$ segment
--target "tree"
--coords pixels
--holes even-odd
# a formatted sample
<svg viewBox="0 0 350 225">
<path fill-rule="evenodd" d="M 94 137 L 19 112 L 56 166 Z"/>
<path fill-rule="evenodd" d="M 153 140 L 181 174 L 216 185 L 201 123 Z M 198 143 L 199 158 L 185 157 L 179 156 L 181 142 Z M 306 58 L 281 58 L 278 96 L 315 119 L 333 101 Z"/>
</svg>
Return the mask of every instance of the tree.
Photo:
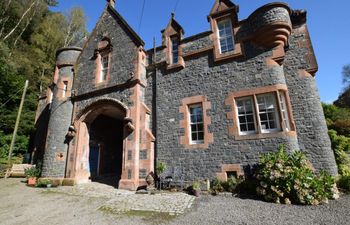
<svg viewBox="0 0 350 225">
<path fill-rule="evenodd" d="M 85 15 L 83 9 L 79 8 L 80 7 L 75 7 L 70 10 L 66 15 L 66 23 L 67 23 L 65 31 L 64 46 L 65 47 L 72 45 L 78 42 L 87 36 L 86 24 L 86 20 Z"/>
<path fill-rule="evenodd" d="M 0 3 L 0 106 L 0 158 L 6 157 L 10 142 L 22 91 L 25 80 L 29 79 L 29 85 L 23 109 L 14 152 L 16 154 L 20 154 L 24 153 L 28 145 L 29 135 L 33 130 L 38 98 L 38 95 L 46 88 L 40 89 L 41 84 L 50 84 L 52 77 L 55 63 L 56 51 L 63 46 L 73 44 L 87 34 L 85 22 L 85 16 L 83 10 L 78 8 L 72 9 L 67 15 L 51 12 L 47 6 L 56 6 L 57 0 L 1 0 Z"/>
<path fill-rule="evenodd" d="M 345 86 L 344 89 L 337 99 L 334 103 L 336 106 L 346 108 L 350 108 L 350 64 L 346 65 L 345 65 L 342 70 L 342 82 Z"/>
<path fill-rule="evenodd" d="M 342 80 L 343 84 L 347 86 L 347 88 L 350 84 L 350 64 L 347 65 L 346 64 L 343 68 L 342 73 L 342 78 L 343 78 Z"/>
</svg>

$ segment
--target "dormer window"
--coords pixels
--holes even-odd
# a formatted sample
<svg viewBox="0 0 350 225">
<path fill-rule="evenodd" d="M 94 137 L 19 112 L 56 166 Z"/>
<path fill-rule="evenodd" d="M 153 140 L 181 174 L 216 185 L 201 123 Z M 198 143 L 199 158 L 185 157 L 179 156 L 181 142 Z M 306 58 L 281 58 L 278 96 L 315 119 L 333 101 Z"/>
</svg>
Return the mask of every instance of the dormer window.
<svg viewBox="0 0 350 225">
<path fill-rule="evenodd" d="M 234 49 L 234 41 L 232 29 L 232 25 L 231 20 L 227 19 L 221 21 L 218 21 L 217 25 L 218 27 L 218 34 L 219 40 L 220 52 L 221 54 L 235 50 Z"/>
<path fill-rule="evenodd" d="M 172 51 L 171 64 L 177 64 L 179 59 L 178 60 L 179 55 L 178 46 L 179 48 L 178 43 L 178 38 L 176 37 L 172 37 L 174 38 L 171 38 Z"/>
<path fill-rule="evenodd" d="M 106 55 L 101 55 L 101 62 L 100 66 L 101 64 L 100 77 L 99 82 L 101 82 L 105 81 L 108 73 L 109 61 L 109 56 L 108 54 Z"/>
</svg>

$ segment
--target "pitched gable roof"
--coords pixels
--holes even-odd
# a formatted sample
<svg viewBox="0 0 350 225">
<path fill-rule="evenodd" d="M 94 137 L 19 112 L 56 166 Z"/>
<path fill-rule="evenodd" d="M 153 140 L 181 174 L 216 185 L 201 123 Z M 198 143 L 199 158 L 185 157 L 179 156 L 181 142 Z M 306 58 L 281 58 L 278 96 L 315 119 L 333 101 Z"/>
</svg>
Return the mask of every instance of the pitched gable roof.
<svg viewBox="0 0 350 225">
<path fill-rule="evenodd" d="M 108 4 L 107 9 L 108 10 L 118 19 L 120 23 L 126 30 L 129 33 L 136 45 L 140 46 L 140 45 L 144 46 L 145 44 L 143 40 L 141 38 L 131 27 L 121 15 L 117 12 L 115 8 Z"/>
<path fill-rule="evenodd" d="M 236 8 L 235 9 L 238 14 L 239 8 L 239 6 L 235 4 L 230 0 L 216 0 L 211 10 L 210 11 L 210 15 L 215 14 L 222 11 L 232 8 Z"/>
<path fill-rule="evenodd" d="M 166 28 L 161 31 L 163 33 L 167 30 L 172 28 L 178 33 L 184 34 L 184 30 L 180 24 L 175 20 L 175 16 L 172 12 L 171 18 Z"/>
</svg>

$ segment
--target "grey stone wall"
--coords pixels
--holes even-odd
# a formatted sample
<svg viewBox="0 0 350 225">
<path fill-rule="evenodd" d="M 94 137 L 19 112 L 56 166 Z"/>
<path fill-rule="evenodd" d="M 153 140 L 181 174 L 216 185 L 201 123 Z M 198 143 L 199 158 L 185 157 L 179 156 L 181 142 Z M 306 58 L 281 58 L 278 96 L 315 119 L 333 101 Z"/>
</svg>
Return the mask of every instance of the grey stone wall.
<svg viewBox="0 0 350 225">
<path fill-rule="evenodd" d="M 71 123 L 71 117 L 73 105 L 69 98 L 61 99 L 57 99 L 57 93 L 59 90 L 56 85 L 53 92 L 53 99 L 51 105 L 51 110 L 48 128 L 47 145 L 44 156 L 43 168 L 42 172 L 42 176 L 47 177 L 65 177 L 65 170 L 68 144 L 65 137 L 68 131 L 68 129 Z M 72 80 L 73 76 L 73 66 L 66 66 L 59 69 L 59 76 L 58 83 L 60 83 L 62 79 L 67 79 Z M 61 158 L 56 157 L 60 154 L 62 154 Z M 70 85 L 67 90 L 71 89 L 71 83 Z"/>
<path fill-rule="evenodd" d="M 308 49 L 306 46 L 301 48 L 299 42 L 304 42 L 307 34 L 304 32 L 306 27 L 305 24 L 302 28 L 294 30 L 289 40 L 290 47 L 286 54 L 284 70 L 291 100 L 293 111 L 294 120 L 296 125 L 300 150 L 305 152 L 311 160 L 316 169 L 320 170 L 323 169 L 333 174 L 337 174 L 337 169 L 331 145 L 325 120 L 315 79 L 312 77 L 302 77 L 298 74 L 300 69 L 307 69 L 308 63 L 304 56 L 308 54 Z"/>
<path fill-rule="evenodd" d="M 217 172 L 221 171 L 221 164 L 233 164 L 252 165 L 258 162 L 259 154 L 278 150 L 279 144 L 285 144 L 288 151 L 298 149 L 297 138 L 289 137 L 270 138 L 251 140 L 235 140 L 233 136 L 228 134 L 228 126 L 234 122 L 227 119 L 226 114 L 231 109 L 224 104 L 229 92 L 233 92 L 278 84 L 286 84 L 282 67 L 268 68 L 265 63 L 265 59 L 271 55 L 270 51 L 265 52 L 248 44 L 244 46 L 247 60 L 237 60 L 214 65 L 210 54 L 205 55 L 187 60 L 185 69 L 169 73 L 163 69 L 158 70 L 156 76 L 151 78 L 156 80 L 156 98 L 154 107 L 156 107 L 157 160 L 165 162 L 169 169 L 168 173 L 175 171 L 183 176 L 184 180 L 194 180 L 215 177 Z M 204 94 L 211 103 L 211 109 L 207 111 L 207 115 L 211 117 L 212 122 L 209 126 L 209 132 L 214 134 L 214 142 L 206 149 L 186 149 L 180 143 L 180 136 L 184 136 L 184 130 L 178 126 L 183 117 L 179 110 L 182 98 Z"/>
<path fill-rule="evenodd" d="M 268 7 L 260 9 L 259 9 L 249 17 L 249 24 L 252 31 L 253 32 L 254 32 L 266 26 L 273 25 L 271 24 L 278 23 L 285 23 L 291 25 L 291 22 L 288 10 L 288 8 L 284 7 L 279 7 L 275 6 L 271 8 Z"/>
<path fill-rule="evenodd" d="M 206 32 L 205 32 L 206 34 L 205 35 L 201 35 L 199 38 L 186 40 L 183 41 L 182 48 L 183 54 L 187 54 L 191 52 L 193 52 L 210 47 L 214 46 L 213 45 L 212 41 L 210 39 L 210 33 Z"/>
<path fill-rule="evenodd" d="M 103 88 L 125 83 L 131 78 L 131 74 L 134 73 L 135 68 L 134 63 L 136 63 L 138 50 L 135 44 L 119 23 L 117 18 L 107 9 L 103 14 L 94 31 L 88 41 L 77 63 L 76 70 L 76 77 L 75 84 L 76 94 L 79 95 Z M 97 48 L 98 42 L 100 42 L 104 36 L 110 38 L 113 48 L 110 63 L 110 79 L 107 85 L 101 85 L 95 88 L 96 64 L 96 59 L 93 58 L 94 52 Z"/>
<path fill-rule="evenodd" d="M 31 138 L 30 142 L 34 142 L 32 147 L 31 145 L 30 152 L 32 156 L 31 162 L 35 164 L 36 164 L 43 161 L 43 158 L 45 147 L 46 142 L 48 125 L 50 113 L 50 104 L 47 103 L 47 101 L 46 92 L 45 95 L 41 97 L 40 97 L 38 105 L 36 114 L 35 129 L 35 133 L 34 137 L 32 137 Z M 32 140 L 32 138 L 34 138 L 34 140 Z"/>
</svg>

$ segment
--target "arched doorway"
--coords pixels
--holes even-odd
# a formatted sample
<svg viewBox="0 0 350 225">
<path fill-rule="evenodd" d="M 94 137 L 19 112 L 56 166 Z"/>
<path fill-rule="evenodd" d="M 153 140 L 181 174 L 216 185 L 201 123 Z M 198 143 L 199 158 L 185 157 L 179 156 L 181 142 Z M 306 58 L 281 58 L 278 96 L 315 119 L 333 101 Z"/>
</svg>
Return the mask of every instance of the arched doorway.
<svg viewBox="0 0 350 225">
<path fill-rule="evenodd" d="M 96 117 L 90 125 L 88 129 L 90 134 L 89 145 L 90 152 L 89 153 L 89 159 L 90 179 L 93 181 L 108 184 L 113 186 L 117 185 L 121 177 L 122 167 L 123 143 L 123 121 L 119 119 L 108 116 L 108 115 L 101 114 Z"/>
<path fill-rule="evenodd" d="M 74 124 L 77 131 L 76 138 L 73 149 L 75 149 L 71 167 L 73 167 L 71 177 L 75 178 L 81 182 L 88 181 L 98 182 L 117 187 L 122 175 L 122 167 L 124 163 L 125 147 L 126 137 L 130 134 L 129 130 L 125 128 L 125 119 L 128 113 L 128 109 L 125 105 L 118 101 L 113 99 L 106 99 L 104 100 L 100 100 L 86 107 L 83 111 L 78 114 L 77 119 Z"/>
</svg>

